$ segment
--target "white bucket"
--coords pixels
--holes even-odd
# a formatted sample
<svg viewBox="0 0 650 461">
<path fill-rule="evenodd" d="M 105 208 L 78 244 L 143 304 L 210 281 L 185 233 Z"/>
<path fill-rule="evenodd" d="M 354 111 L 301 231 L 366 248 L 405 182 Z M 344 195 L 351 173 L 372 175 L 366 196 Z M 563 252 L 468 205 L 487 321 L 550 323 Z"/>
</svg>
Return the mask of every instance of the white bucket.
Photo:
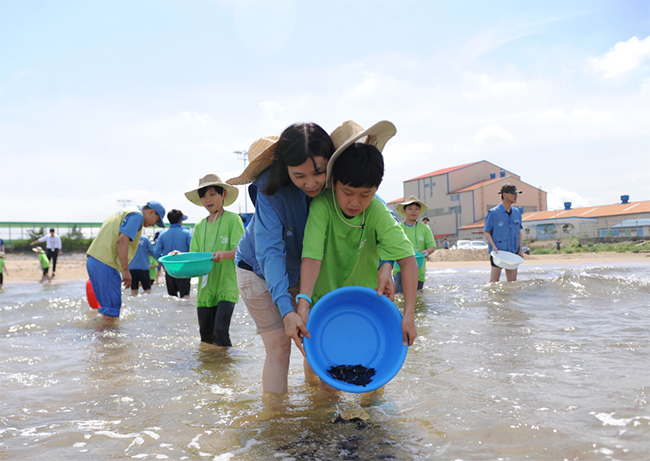
<svg viewBox="0 0 650 461">
<path fill-rule="evenodd" d="M 525 260 L 518 255 L 513 253 L 501 250 L 497 253 L 493 250 L 491 253 L 494 263 L 501 268 L 510 270 L 515 269 Z"/>
</svg>

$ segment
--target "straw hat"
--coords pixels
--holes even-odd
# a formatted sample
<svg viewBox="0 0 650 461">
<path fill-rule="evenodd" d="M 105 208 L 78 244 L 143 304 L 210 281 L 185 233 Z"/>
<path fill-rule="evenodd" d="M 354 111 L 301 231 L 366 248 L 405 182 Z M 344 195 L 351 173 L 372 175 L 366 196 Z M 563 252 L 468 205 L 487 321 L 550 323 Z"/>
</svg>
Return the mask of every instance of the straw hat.
<svg viewBox="0 0 650 461">
<path fill-rule="evenodd" d="M 218 175 L 214 174 L 208 174 L 199 180 L 199 186 L 194 190 L 186 192 L 185 195 L 191 202 L 199 206 L 203 206 L 198 193 L 199 189 L 209 186 L 219 186 L 223 188 L 227 191 L 227 196 L 224 200 L 223 206 L 228 206 L 235 202 L 238 196 L 239 192 L 238 188 L 222 182 Z"/>
<path fill-rule="evenodd" d="M 417 203 L 420 207 L 420 214 L 421 214 L 427 211 L 428 207 L 414 196 L 409 196 L 405 201 L 397 204 L 396 207 L 396 213 L 403 217 L 406 217 L 404 211 L 404 207 L 414 203 Z"/>
<path fill-rule="evenodd" d="M 4 258 L 5 254 L 5 253 L 0 251 L 0 258 Z"/>
<path fill-rule="evenodd" d="M 279 139 L 279 136 L 269 135 L 258 139 L 254 141 L 248 150 L 248 159 L 249 163 L 241 175 L 237 177 L 229 179 L 225 182 L 232 185 L 243 185 L 253 182 L 267 168 L 271 165 L 274 156 L 275 148 Z"/>
<path fill-rule="evenodd" d="M 354 121 L 348 120 L 339 125 L 330 135 L 336 150 L 329 160 L 327 167 L 327 181 L 329 184 L 334 163 L 338 156 L 350 146 L 362 138 L 367 137 L 361 142 L 375 146 L 382 153 L 385 143 L 396 134 L 396 128 L 393 123 L 386 121 L 381 121 L 373 125 L 365 130 Z"/>
<path fill-rule="evenodd" d="M 31 250 L 37 253 L 44 253 L 44 251 L 40 246 L 36 246 Z"/>
</svg>

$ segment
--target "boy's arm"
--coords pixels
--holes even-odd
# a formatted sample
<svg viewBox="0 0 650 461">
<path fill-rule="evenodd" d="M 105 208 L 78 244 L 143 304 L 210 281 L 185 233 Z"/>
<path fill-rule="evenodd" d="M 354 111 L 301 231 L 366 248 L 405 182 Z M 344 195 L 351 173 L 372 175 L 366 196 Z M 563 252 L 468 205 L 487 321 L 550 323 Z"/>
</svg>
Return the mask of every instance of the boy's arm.
<svg viewBox="0 0 650 461">
<path fill-rule="evenodd" d="M 415 325 L 414 314 L 415 303 L 418 281 L 418 267 L 414 256 L 409 257 L 397 260 L 401 268 L 402 278 L 402 282 L 404 297 L 404 312 L 401 326 L 403 335 L 403 345 L 407 345 L 411 346 L 417 336 L 417 330 Z"/>
<path fill-rule="evenodd" d="M 289 312 L 283 318 L 285 325 L 285 332 L 288 337 L 293 340 L 304 356 L 306 356 L 302 342 L 302 336 L 311 337 L 306 326 L 308 319 L 310 306 L 310 302 L 302 297 L 298 299 L 298 306 L 296 312 Z M 302 258 L 301 264 L 300 283 L 300 294 L 305 296 L 311 299 L 314 287 L 319 275 L 321 264 L 320 260 L 309 258 Z"/>
<path fill-rule="evenodd" d="M 118 257 L 120 261 L 122 268 L 122 282 L 123 286 L 127 289 L 131 287 L 131 277 L 129 269 L 128 254 L 130 238 L 126 234 L 120 233 L 118 238 L 117 245 L 117 249 Z"/>
</svg>

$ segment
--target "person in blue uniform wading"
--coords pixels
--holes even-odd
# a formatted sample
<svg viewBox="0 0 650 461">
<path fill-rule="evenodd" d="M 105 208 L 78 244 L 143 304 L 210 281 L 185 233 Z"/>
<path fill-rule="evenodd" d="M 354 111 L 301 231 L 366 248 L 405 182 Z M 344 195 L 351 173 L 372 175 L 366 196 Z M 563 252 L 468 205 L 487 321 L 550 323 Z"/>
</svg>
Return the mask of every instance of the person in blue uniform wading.
<svg viewBox="0 0 650 461">
<path fill-rule="evenodd" d="M 497 251 L 506 251 L 517 254 L 523 258 L 522 239 L 522 215 L 518 208 L 514 206 L 517 202 L 518 195 L 521 193 L 514 184 L 504 184 L 501 188 L 499 192 L 501 196 L 501 204 L 493 208 L 489 211 L 484 224 L 484 234 L 489 246 L 488 252 Z M 490 257 L 491 269 L 490 282 L 495 282 L 499 281 L 502 269 L 496 265 L 491 255 Z M 506 269 L 506 277 L 507 281 L 516 281 L 517 275 L 517 269 Z"/>
</svg>

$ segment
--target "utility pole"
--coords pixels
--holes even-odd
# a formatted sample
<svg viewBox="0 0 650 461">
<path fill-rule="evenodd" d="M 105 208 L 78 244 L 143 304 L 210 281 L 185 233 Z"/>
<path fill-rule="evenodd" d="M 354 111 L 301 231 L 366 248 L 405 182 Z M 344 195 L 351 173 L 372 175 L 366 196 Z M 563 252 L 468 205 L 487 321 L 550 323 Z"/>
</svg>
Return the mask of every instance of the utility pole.
<svg viewBox="0 0 650 461">
<path fill-rule="evenodd" d="M 239 159 L 243 160 L 244 164 L 244 169 L 246 168 L 246 164 L 248 160 L 248 152 L 244 150 L 245 151 L 233 151 L 235 152 L 233 153 L 237 155 Z M 247 193 L 246 189 L 244 194 L 245 204 L 245 212 L 247 215 Z"/>
</svg>

